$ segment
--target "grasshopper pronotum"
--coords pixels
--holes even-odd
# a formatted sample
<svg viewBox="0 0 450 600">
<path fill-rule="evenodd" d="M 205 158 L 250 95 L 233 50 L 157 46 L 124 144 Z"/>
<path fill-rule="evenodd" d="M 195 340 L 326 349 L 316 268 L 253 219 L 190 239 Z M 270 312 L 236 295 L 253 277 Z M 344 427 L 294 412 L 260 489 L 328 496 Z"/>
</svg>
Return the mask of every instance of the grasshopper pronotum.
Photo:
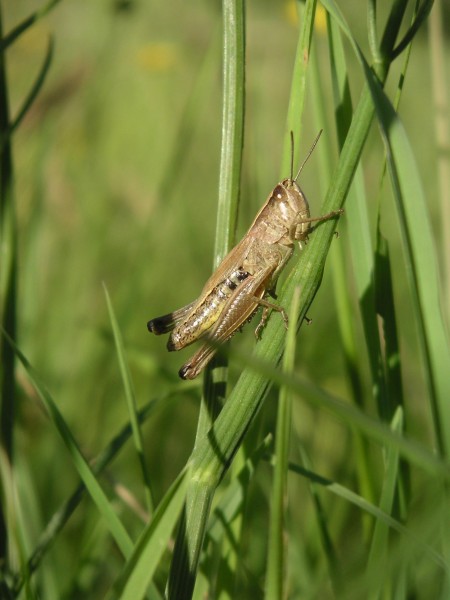
<svg viewBox="0 0 450 600">
<path fill-rule="evenodd" d="M 293 253 L 295 241 L 302 249 L 302 242 L 306 243 L 312 222 L 322 221 L 338 216 L 343 210 L 334 211 L 317 218 L 311 218 L 307 200 L 296 181 L 315 147 L 321 134 L 319 133 L 294 179 L 293 174 L 293 135 L 291 131 L 292 152 L 291 163 L 291 176 L 276 185 L 243 238 L 227 255 L 206 283 L 198 299 L 183 308 L 148 322 L 148 330 L 158 335 L 171 331 L 167 346 L 169 351 L 179 350 L 199 339 L 207 340 L 178 372 L 182 379 L 192 379 L 197 377 L 214 355 L 218 344 L 226 341 L 247 321 L 251 319 L 259 306 L 263 306 L 262 318 L 255 332 L 258 338 L 271 310 L 280 312 L 287 326 L 287 315 L 283 308 L 264 299 L 267 294 L 275 297 L 275 287 L 278 277 Z"/>
</svg>

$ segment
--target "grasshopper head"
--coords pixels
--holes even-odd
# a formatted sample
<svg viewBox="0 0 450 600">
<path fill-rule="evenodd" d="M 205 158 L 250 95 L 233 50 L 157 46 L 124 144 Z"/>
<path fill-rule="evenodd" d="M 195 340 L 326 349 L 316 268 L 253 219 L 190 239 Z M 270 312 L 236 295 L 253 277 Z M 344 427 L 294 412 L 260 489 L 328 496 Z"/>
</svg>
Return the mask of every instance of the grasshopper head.
<svg viewBox="0 0 450 600">
<path fill-rule="evenodd" d="M 281 182 L 280 187 L 283 186 L 286 198 L 290 208 L 290 217 L 288 226 L 291 240 L 295 240 L 299 241 L 306 240 L 310 227 L 310 215 L 309 204 L 305 195 L 296 181 L 291 178 L 287 178 Z M 279 208 L 282 209 L 281 203 Z"/>
</svg>

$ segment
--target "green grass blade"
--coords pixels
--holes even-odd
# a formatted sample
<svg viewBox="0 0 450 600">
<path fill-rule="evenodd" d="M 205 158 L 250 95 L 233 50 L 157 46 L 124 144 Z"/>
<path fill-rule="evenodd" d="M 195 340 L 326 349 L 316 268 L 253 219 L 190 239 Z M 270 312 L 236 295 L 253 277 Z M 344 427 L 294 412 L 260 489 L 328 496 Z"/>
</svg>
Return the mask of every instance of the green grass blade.
<svg viewBox="0 0 450 600">
<path fill-rule="evenodd" d="M 373 331 L 373 322 L 376 316 L 370 312 L 364 299 L 367 291 L 369 303 L 372 286 L 373 259 L 370 238 L 370 231 L 365 199 L 362 169 L 358 165 L 346 204 L 344 238 L 352 251 L 353 263 L 353 276 L 356 283 L 365 335 L 365 340 L 369 356 L 373 358 L 369 363 L 372 369 L 373 390 L 378 397 L 382 387 L 377 366 L 378 330 L 373 337 L 367 333 Z M 344 352 L 345 365 L 354 404 L 362 408 L 367 400 L 363 384 L 361 343 L 357 338 L 355 327 L 354 309 L 351 303 L 348 285 L 349 277 L 349 263 L 344 247 L 344 241 L 337 241 L 330 256 L 337 310 L 337 315 Z M 340 30 L 335 22 L 327 14 L 327 26 L 330 54 L 331 75 L 333 86 L 335 120 L 339 146 L 343 144 L 351 121 L 353 110 L 350 94 L 347 70 Z M 373 486 L 366 442 L 355 432 L 355 454 L 360 488 L 368 499 L 374 499 Z M 321 99 L 324 95 L 322 80 L 322 73 L 316 61 L 313 61 L 313 79 L 314 105 L 319 123 L 325 123 L 325 108 Z M 321 182 L 329 182 L 331 178 L 331 143 L 320 153 L 321 161 Z"/>
<path fill-rule="evenodd" d="M 441 262 L 443 269 L 444 306 L 447 305 L 447 320 L 450 320 L 450 254 L 448 250 L 450 246 L 450 162 L 448 158 L 450 151 L 450 93 L 449 89 L 450 83 L 447 77 L 447 65 L 443 13 L 443 1 L 437 0 L 429 20 L 428 37 L 430 41 L 430 54 L 432 85 L 432 102 L 430 111 L 433 115 L 435 134 L 436 157 L 437 165 L 436 169 L 438 184 L 438 193 L 440 200 L 440 210 L 442 217 L 441 229 L 442 233 L 442 249 Z"/>
<path fill-rule="evenodd" d="M 17 114 L 17 115 L 8 128 L 6 132 L 2 132 L 1 135 L 0 144 L 3 146 L 7 138 L 11 136 L 20 124 L 30 108 L 40 91 L 43 85 L 51 64 L 53 56 L 53 49 L 54 47 L 53 40 L 50 36 L 47 49 L 42 66 L 34 83 Z"/>
<path fill-rule="evenodd" d="M 224 42 L 223 51 L 223 101 L 222 134 L 219 187 L 214 256 L 214 268 L 216 268 L 233 245 L 236 227 L 240 186 L 244 135 L 245 79 L 245 9 L 243 0 L 225 0 L 223 5 Z"/>
<path fill-rule="evenodd" d="M 236 517 L 240 512 L 245 499 L 245 491 L 256 473 L 256 469 L 260 461 L 267 453 L 272 443 L 272 436 L 268 435 L 245 462 L 240 470 L 236 472 L 236 475 L 221 497 L 211 516 L 208 527 L 207 534 L 208 539 L 218 542 L 220 541 L 220 531 L 224 529 L 224 524 L 229 525 Z"/>
<path fill-rule="evenodd" d="M 317 0 L 307 0 L 301 14 L 301 26 L 296 51 L 286 123 L 283 151 L 283 155 L 281 165 L 281 178 L 286 177 L 286 174 L 290 172 L 292 149 L 294 154 L 293 159 L 293 164 L 296 165 L 300 163 L 300 149 L 299 144 L 294 144 L 293 150 L 291 147 L 291 131 L 294 132 L 294 139 L 301 139 L 301 122 L 305 100 L 306 83 L 306 79 L 314 25 L 314 19 L 316 10 Z"/>
<path fill-rule="evenodd" d="M 226 0 L 223 4 L 224 44 L 222 141 L 214 264 L 215 269 L 231 247 L 234 240 L 240 186 L 244 125 L 245 85 L 245 16 L 243 0 Z M 185 514 L 189 513 L 189 507 L 195 506 L 194 520 L 188 516 L 178 530 L 168 583 L 168 597 L 180 600 L 191 597 L 194 587 L 197 568 L 212 496 L 214 488 L 199 482 L 193 478 L 187 491 Z M 196 434 L 196 443 L 206 435 L 219 408 L 224 392 L 223 380 L 227 377 L 224 369 L 216 370 L 215 366 L 226 366 L 215 358 L 205 370 L 204 390 Z"/>
<path fill-rule="evenodd" d="M 86 491 L 86 487 L 82 481 L 75 489 L 61 507 L 53 515 L 51 519 L 41 533 L 37 542 L 35 548 L 27 562 L 27 577 L 34 573 L 39 566 L 42 560 L 47 554 L 56 538 L 80 503 Z M 99 475 L 114 459 L 122 449 L 133 433 L 132 425 L 128 423 L 117 434 L 93 462 L 92 469 L 94 475 Z M 179 395 L 180 391 L 176 391 L 156 399 L 151 400 L 138 411 L 138 418 L 140 423 L 145 422 L 162 403 L 166 406 L 169 402 L 173 402 L 175 394 Z M 17 596 L 25 583 L 23 576 L 15 584 L 14 591 Z"/>
<path fill-rule="evenodd" d="M 391 60 L 393 60 L 397 57 L 409 46 L 424 22 L 428 17 L 434 4 L 434 0 L 425 0 L 418 8 L 417 13 L 412 23 L 397 46 L 393 50 L 391 56 Z"/>
<path fill-rule="evenodd" d="M 385 514 L 392 514 L 398 474 L 399 464 L 399 456 L 398 449 L 390 447 L 386 452 L 385 467 L 385 472 L 379 507 Z M 388 525 L 379 518 L 376 522 L 371 543 L 367 568 L 368 573 L 378 570 L 382 572 L 386 566 L 386 560 L 389 555 L 388 532 Z M 394 416 L 392 423 L 392 429 L 400 435 L 402 435 L 403 429 L 403 412 L 400 406 Z M 382 590 L 381 581 L 378 581 L 380 585 L 378 589 L 374 589 L 371 596 L 374 600 L 378 598 Z"/>
<path fill-rule="evenodd" d="M 122 554 L 126 557 L 131 554 L 133 544 L 123 525 L 115 513 L 107 497 L 98 482 L 91 468 L 79 449 L 78 445 L 57 407 L 49 392 L 41 382 L 39 376 L 21 352 L 7 335 L 9 341 L 43 403 L 51 420 L 68 451 L 73 463 L 98 509 L 104 518 L 106 523 Z"/>
<path fill-rule="evenodd" d="M 369 502 L 364 498 L 345 487 L 306 469 L 298 465 L 291 463 L 289 467 L 292 471 L 309 479 L 315 483 L 323 486 L 328 491 L 358 507 L 361 510 L 366 512 L 374 517 L 388 527 L 403 535 L 407 540 L 408 544 L 413 544 L 415 548 L 419 547 L 425 552 L 431 560 L 441 568 L 448 569 L 448 565 L 444 557 L 430 545 L 425 543 L 408 528 L 386 513 L 379 507 Z"/>
<path fill-rule="evenodd" d="M 144 451 L 142 432 L 140 427 L 134 387 L 128 365 L 125 356 L 125 352 L 123 339 L 106 286 L 104 284 L 104 290 L 116 348 L 128 409 L 131 424 L 133 432 L 133 439 L 141 470 L 148 512 L 152 513 L 154 505 L 150 477 Z"/>
<path fill-rule="evenodd" d="M 11 140 L 7 136 L 10 124 L 9 93 L 5 54 L 1 51 L 0 56 L 0 139 L 6 138 L 6 142 L 0 145 L 0 323 L 1 331 L 7 332 L 13 339 L 17 339 L 17 319 L 18 233 Z M 15 355 L 6 338 L 0 332 L 0 448 L 5 454 L 5 460 L 12 462 L 16 402 Z M 0 502 L 0 561 L 7 562 L 8 550 L 8 529 Z M 3 25 L 2 8 L 0 4 L 0 39 L 3 34 Z"/>
<path fill-rule="evenodd" d="M 178 519 L 185 497 L 188 480 L 186 470 L 183 470 L 174 482 L 157 507 L 150 523 L 143 531 L 125 568 L 114 587 L 110 597 L 122 600 L 138 600 L 144 597 L 146 591 L 152 580 L 154 574 L 162 555 L 166 550 L 173 530 Z"/>
<path fill-rule="evenodd" d="M 421 468 L 428 473 L 446 479 L 450 479 L 450 464 L 415 441 L 397 435 L 385 424 L 369 416 L 356 407 L 307 381 L 296 376 L 283 373 L 269 362 L 261 359 L 259 351 L 253 357 L 235 349 L 231 359 L 248 366 L 244 372 L 246 382 L 250 381 L 257 390 L 260 382 L 269 380 L 279 385 L 287 385 L 314 405 L 325 409 L 350 426 L 359 430 L 373 440 L 385 445 L 397 447 L 402 455 L 412 463 Z M 238 405 L 231 405 L 230 412 L 234 409 L 235 420 L 238 424 L 243 417 L 247 418 L 246 411 L 238 410 Z M 222 434 L 222 414 L 231 401 L 228 401 L 214 427 L 220 423 L 220 430 Z M 256 377 L 247 379 L 247 372 L 252 372 Z M 234 397 L 234 389 L 230 397 Z M 226 436 L 227 444 L 230 436 Z M 228 446 L 224 449 L 228 452 Z"/>
<path fill-rule="evenodd" d="M 356 285 L 372 379 L 372 389 L 380 414 L 386 418 L 388 414 L 387 406 L 388 402 L 384 373 L 381 367 L 381 344 L 376 316 L 375 303 L 374 276 L 374 253 L 371 241 L 371 232 L 367 207 L 368 203 L 365 192 L 363 175 L 361 165 L 358 165 L 346 205 L 346 220 L 348 235 L 348 242 L 351 252 L 354 276 Z M 342 147 L 351 121 L 352 103 L 348 89 L 347 70 L 340 32 L 334 20 L 329 20 L 332 79 L 337 83 L 333 86 L 336 123 L 339 146 Z M 357 404 L 362 405 L 364 398 L 355 398 Z M 341 328 L 350 326 L 342 324 Z"/>
<path fill-rule="evenodd" d="M 374 81 L 372 90 L 388 158 L 388 165 L 401 231 L 407 269 L 408 282 L 413 303 L 427 382 L 434 419 L 435 434 L 440 451 L 448 457 L 450 452 L 450 408 L 448 402 L 450 395 L 450 381 L 447 375 L 447 369 L 450 362 L 450 354 L 447 330 L 442 311 L 436 251 L 428 212 L 422 186 L 413 154 L 407 137 L 401 122 L 389 101 Z"/>
<path fill-rule="evenodd" d="M 283 386 L 280 390 L 275 439 L 275 455 L 276 459 L 273 479 L 270 510 L 269 533 L 265 597 L 269 600 L 280 600 L 286 596 L 287 589 L 286 574 L 286 520 L 288 459 L 290 443 L 292 410 L 292 391 Z M 289 313 L 289 326 L 286 338 L 286 347 L 283 359 L 283 371 L 287 373 L 293 372 L 295 361 L 296 339 L 296 323 L 299 310 L 300 291 L 297 287 L 294 293 Z"/>
<path fill-rule="evenodd" d="M 48 3 L 25 19 L 14 28 L 0 40 L 0 52 L 2 52 L 8 48 L 22 33 L 26 32 L 29 28 L 53 9 L 61 0 L 50 0 Z"/>
<path fill-rule="evenodd" d="M 321 499 L 319 492 L 319 486 L 311 479 L 309 485 L 311 495 L 314 507 L 322 547 L 326 557 L 333 591 L 336 597 L 339 597 L 339 594 L 342 589 L 342 576 L 339 570 L 338 556 L 334 547 L 332 537 L 329 526 L 331 520 L 329 513 L 326 509 Z M 303 445 L 300 445 L 299 450 L 304 467 L 308 472 L 313 472 L 312 463 Z"/>
</svg>

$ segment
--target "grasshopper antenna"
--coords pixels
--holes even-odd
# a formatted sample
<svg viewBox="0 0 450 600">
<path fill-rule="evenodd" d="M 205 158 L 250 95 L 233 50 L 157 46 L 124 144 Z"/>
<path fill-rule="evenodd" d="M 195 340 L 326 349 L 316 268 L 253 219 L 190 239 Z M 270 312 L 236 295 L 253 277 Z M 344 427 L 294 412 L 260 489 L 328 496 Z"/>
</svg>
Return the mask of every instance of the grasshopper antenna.
<svg viewBox="0 0 450 600">
<path fill-rule="evenodd" d="M 321 129 L 317 135 L 306 157 L 302 163 L 300 167 L 294 180 L 296 182 L 301 173 L 302 170 L 309 159 L 315 148 L 323 131 L 323 129 Z M 291 132 L 292 148 L 293 149 L 293 134 L 291 130 Z M 291 175 L 292 173 L 292 161 L 291 163 Z M 293 161 L 293 151 L 292 152 L 292 156 L 291 160 Z"/>
</svg>

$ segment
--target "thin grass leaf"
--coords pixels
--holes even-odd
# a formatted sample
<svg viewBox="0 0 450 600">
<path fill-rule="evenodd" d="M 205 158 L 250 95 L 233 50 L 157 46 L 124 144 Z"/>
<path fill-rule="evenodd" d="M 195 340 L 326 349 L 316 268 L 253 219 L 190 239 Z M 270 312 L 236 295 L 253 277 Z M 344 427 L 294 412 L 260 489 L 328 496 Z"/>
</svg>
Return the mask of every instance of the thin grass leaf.
<svg viewBox="0 0 450 600">
<path fill-rule="evenodd" d="M 385 514 L 392 514 L 395 494 L 397 486 L 397 482 L 399 465 L 399 456 L 398 449 L 390 447 L 386 452 L 385 471 L 379 507 Z M 381 520 L 377 520 L 375 526 L 370 547 L 367 568 L 367 572 L 383 571 L 386 566 L 386 560 L 389 555 L 388 525 Z M 400 435 L 403 433 L 403 410 L 399 406 L 392 420 L 392 429 Z M 379 588 L 373 589 L 370 597 L 375 600 L 379 597 L 382 590 L 382 581 L 379 581 Z"/>
<path fill-rule="evenodd" d="M 376 0 L 368 0 L 367 5 L 367 26 L 369 46 L 372 60 L 375 63 L 381 62 L 382 59 L 380 55 L 379 49 L 379 45 L 377 31 L 377 19 Z"/>
<path fill-rule="evenodd" d="M 37 569 L 57 538 L 58 534 L 63 528 L 80 503 L 86 491 L 85 485 L 82 481 L 71 494 L 61 507 L 55 512 L 45 528 L 41 533 L 33 551 L 27 562 L 26 576 L 30 577 Z M 122 449 L 133 433 L 132 425 L 128 423 L 113 438 L 93 462 L 92 470 L 97 477 L 115 458 Z M 145 422 L 162 403 L 166 406 L 174 400 L 176 395 L 181 394 L 183 390 L 178 390 L 167 393 L 160 398 L 152 399 L 138 411 L 139 424 Z M 13 593 L 17 596 L 25 583 L 24 576 L 17 580 Z M 195 386 L 189 385 L 183 391 L 188 391 Z"/>
<path fill-rule="evenodd" d="M 46 52 L 42 66 L 34 83 L 17 114 L 15 118 L 8 127 L 6 131 L 1 132 L 0 144 L 3 146 L 8 138 L 11 136 L 20 124 L 39 93 L 43 85 L 51 64 L 53 57 L 53 51 L 54 47 L 53 38 L 50 36 L 48 43 Z"/>
<path fill-rule="evenodd" d="M 271 498 L 266 581 L 265 590 L 265 597 L 269 600 L 280 600 L 286 596 L 287 587 L 286 576 L 286 532 L 287 484 L 288 459 L 290 443 L 292 411 L 292 391 L 284 387 L 280 389 L 275 442 L 275 465 Z M 294 293 L 289 313 L 289 324 L 283 361 L 283 372 L 292 373 L 294 369 L 296 344 L 296 325 L 299 311 L 300 291 L 297 287 Z"/>
<path fill-rule="evenodd" d="M 26 530 L 24 515 L 15 474 L 10 461 L 3 448 L 0 448 L 0 480 L 2 483 L 2 507 L 5 522 L 8 532 L 8 542 L 9 574 L 4 568 L 0 582 L 0 596 L 5 593 L 5 598 L 13 597 L 14 579 L 11 572 L 13 566 L 19 571 L 24 572 L 26 563 L 26 546 L 28 541 L 26 538 Z"/>
<path fill-rule="evenodd" d="M 49 392 L 41 382 L 37 373 L 8 335 L 4 333 L 25 370 L 29 379 L 42 401 L 52 422 L 68 451 L 73 463 L 98 509 L 105 521 L 122 554 L 126 557 L 130 555 L 133 548 L 133 544 L 122 523 L 113 510 L 109 501 L 98 482 L 91 468 L 82 454 L 77 443 L 57 407 Z"/>
<path fill-rule="evenodd" d="M 373 394 L 377 404 L 379 412 L 385 419 L 388 415 L 387 406 L 388 402 L 386 385 L 381 356 L 381 345 L 375 307 L 374 272 L 374 253 L 371 242 L 371 234 L 367 207 L 369 203 L 366 197 L 362 169 L 360 164 L 356 171 L 346 204 L 346 219 L 348 234 L 348 244 L 351 250 L 353 270 L 357 291 L 371 373 Z M 336 82 L 333 87 L 336 123 L 339 145 L 342 149 L 351 120 L 352 110 L 351 98 L 348 90 L 347 70 L 340 32 L 334 20 L 328 19 L 330 38 L 330 61 L 332 72 L 332 79 Z M 355 398 L 356 403 L 361 406 L 364 398 Z"/>
<path fill-rule="evenodd" d="M 253 371 L 257 382 L 265 374 L 274 384 L 290 386 L 292 390 L 317 406 L 328 410 L 337 417 L 350 426 L 356 428 L 373 440 L 385 445 L 397 447 L 402 455 L 414 464 L 423 469 L 431 475 L 439 476 L 446 480 L 450 478 L 450 464 L 444 460 L 414 441 L 397 435 L 385 424 L 372 418 L 356 407 L 307 381 L 297 376 L 283 373 L 269 362 L 260 358 L 259 353 L 251 356 L 236 349 L 231 355 L 231 359 L 248 366 L 244 372 Z M 230 403 L 228 401 L 221 414 Z M 235 396 L 233 391 L 230 397 Z"/>
<path fill-rule="evenodd" d="M 388 244 L 381 231 L 381 213 L 380 209 L 383 195 L 382 189 L 386 170 L 386 161 L 384 161 L 379 187 L 378 210 L 376 241 L 375 274 L 376 306 L 377 315 L 381 318 L 382 322 L 384 344 L 383 353 L 383 361 L 388 393 L 388 419 L 392 419 L 394 412 L 398 406 L 402 406 L 404 401 L 403 396 L 403 388 L 401 378 L 400 350 L 397 335 L 397 323 L 395 312 L 393 282 Z M 405 54 L 395 96 L 394 103 L 395 110 L 398 111 L 412 47 L 410 43 Z M 414 9 L 413 20 L 416 16 L 419 8 L 419 0 L 417 0 Z"/>
<path fill-rule="evenodd" d="M 242 583 L 242 579 L 252 577 L 245 565 L 244 560 L 245 509 L 248 502 L 247 498 L 249 487 L 257 474 L 257 467 L 262 458 L 264 458 L 272 444 L 272 436 L 268 435 L 249 456 L 245 461 L 243 458 L 244 452 L 241 447 L 240 455 L 233 463 L 233 467 L 229 475 L 230 483 L 222 494 L 208 522 L 204 546 L 209 549 L 203 555 L 200 567 L 206 571 L 210 580 L 209 595 L 225 600 L 234 598 Z M 197 576 L 194 592 L 194 597 L 198 597 L 198 591 L 199 585 Z"/>
<path fill-rule="evenodd" d="M 2 52 L 12 44 L 22 33 L 26 32 L 29 28 L 52 10 L 61 0 L 50 0 L 47 4 L 33 13 L 10 31 L 10 32 L 0 39 L 0 52 Z"/>
<path fill-rule="evenodd" d="M 0 443 L 6 459 L 12 463 L 16 402 L 16 388 L 15 373 L 16 359 L 15 354 L 2 332 L 6 332 L 15 340 L 17 336 L 17 291 L 18 269 L 18 229 L 14 188 L 14 179 L 11 141 L 7 139 L 5 143 L 0 145 L 0 334 Z M 5 54 L 0 51 L 0 140 L 5 136 L 10 124 L 9 93 Z M 5 562 L 7 568 L 8 546 L 8 530 L 1 504 L 0 505 L 0 560 Z M 3 35 L 3 25 L 2 8 L 0 4 L 0 40 Z"/>
<path fill-rule="evenodd" d="M 434 5 L 434 9 L 430 14 L 428 37 L 430 44 L 430 56 L 432 83 L 432 104 L 429 108 L 434 120 L 438 189 L 440 201 L 442 240 L 442 246 L 441 262 L 443 266 L 443 275 L 444 303 L 447 307 L 447 322 L 450 318 L 450 254 L 448 250 L 450 246 L 450 111 L 450 103 L 449 84 L 445 46 L 446 37 L 444 31 L 443 4 L 442 0 L 437 0 Z"/>
<path fill-rule="evenodd" d="M 286 173 L 290 173 L 291 158 L 292 158 L 294 166 L 299 163 L 300 150 L 299 144 L 295 144 L 293 151 L 294 155 L 291 157 L 292 151 L 291 142 L 291 132 L 294 132 L 295 139 L 301 139 L 301 122 L 305 100 L 306 80 L 313 31 L 317 0 L 307 0 L 302 11 L 301 24 L 297 46 L 287 115 L 283 149 L 283 155 L 281 163 L 281 178 L 286 177 Z"/>
<path fill-rule="evenodd" d="M 391 57 L 392 62 L 396 58 L 409 46 L 424 22 L 428 17 L 434 4 L 434 0 L 425 0 L 419 7 L 413 22 L 401 40 L 392 52 Z"/>
<path fill-rule="evenodd" d="M 218 266 L 223 258 L 233 246 L 237 220 L 241 174 L 244 136 L 245 76 L 245 8 L 243 0 L 224 0 L 223 5 L 223 23 L 224 27 L 223 50 L 223 104 L 221 153 L 218 200 L 214 256 L 214 269 Z"/>
<path fill-rule="evenodd" d="M 328 566 L 332 588 L 336 598 L 343 591 L 342 575 L 339 570 L 339 566 L 338 557 L 332 541 L 332 537 L 329 530 L 330 516 L 323 505 L 319 492 L 319 487 L 311 479 L 309 487 L 312 498 L 323 550 L 325 554 Z M 299 450 L 304 467 L 308 472 L 313 472 L 312 463 L 303 445 L 299 445 Z"/>
<path fill-rule="evenodd" d="M 245 491 L 254 477 L 256 469 L 260 461 L 267 453 L 269 448 L 273 442 L 272 435 L 268 435 L 246 461 L 231 482 L 221 497 L 210 518 L 206 535 L 211 540 L 217 543 L 221 540 L 221 532 L 224 528 L 224 524 L 230 525 L 240 512 L 245 499 Z"/>
<path fill-rule="evenodd" d="M 373 516 L 387 526 L 401 534 L 407 538 L 409 544 L 413 543 L 415 548 L 420 547 L 423 552 L 426 552 L 429 558 L 441 568 L 448 570 L 448 565 L 444 557 L 428 544 L 424 543 L 421 538 L 414 534 L 411 530 L 400 523 L 382 510 L 365 499 L 347 488 L 291 462 L 288 469 L 309 479 L 315 483 L 323 486 L 328 491 L 358 507 L 360 510 L 364 511 Z"/>
<path fill-rule="evenodd" d="M 149 525 L 145 528 L 136 544 L 132 554 L 119 578 L 115 584 L 109 598 L 117 598 L 121 600 L 139 600 L 144 597 L 153 577 L 162 555 L 166 550 L 173 530 L 179 517 L 183 504 L 188 484 L 187 469 L 185 468 L 175 480 L 156 509 Z"/>
<path fill-rule="evenodd" d="M 353 267 L 366 337 L 365 342 L 372 350 L 367 352 L 372 356 L 377 356 L 377 348 L 378 330 L 374 339 L 366 333 L 374 329 L 370 325 L 374 319 L 363 302 L 366 292 L 370 295 L 373 264 L 369 225 L 365 197 L 362 169 L 360 164 L 356 170 L 353 183 L 350 189 L 346 205 L 346 230 L 349 234 L 345 241 L 352 247 L 354 259 Z M 344 358 L 354 405 L 362 407 L 366 401 L 362 373 L 361 343 L 357 338 L 355 327 L 354 309 L 351 304 L 348 289 L 349 273 L 349 262 L 344 252 L 343 242 L 335 242 L 330 256 L 338 319 L 344 353 Z M 340 30 L 327 13 L 327 28 L 329 44 L 331 73 L 335 111 L 335 123 L 340 147 L 344 143 L 353 113 L 346 63 Z M 355 431 L 355 456 L 360 488 L 366 498 L 374 499 L 372 476 L 372 470 L 369 465 L 367 442 Z M 313 61 L 313 81 L 314 107 L 319 122 L 325 122 L 325 108 L 322 101 L 324 94 L 321 75 L 317 61 Z M 329 184 L 332 172 L 330 143 L 320 154 L 321 175 L 320 182 Z M 372 369 L 374 381 L 378 379 L 378 369 Z M 372 386 L 379 394 L 382 384 Z M 378 361 L 374 360 L 369 363 L 375 366 Z"/>
<path fill-rule="evenodd" d="M 371 87 L 388 159 L 388 165 L 399 221 L 406 261 L 408 281 L 414 309 L 430 400 L 433 413 L 435 433 L 440 452 L 448 456 L 450 452 L 450 408 L 447 401 L 450 396 L 450 381 L 447 375 L 450 353 L 447 331 L 442 311 L 436 251 L 428 212 L 414 157 L 406 134 L 399 118 L 389 101 L 377 84 L 373 80 Z"/>
<path fill-rule="evenodd" d="M 154 505 L 150 477 L 144 451 L 143 439 L 139 421 L 137 405 L 135 396 L 134 387 L 129 369 L 125 356 L 125 352 L 123 338 L 119 328 L 109 294 L 105 284 L 104 291 L 113 332 L 117 355 L 125 393 L 131 426 L 132 426 L 134 444 L 137 454 L 141 470 L 147 507 L 150 514 L 152 513 Z"/>
</svg>

